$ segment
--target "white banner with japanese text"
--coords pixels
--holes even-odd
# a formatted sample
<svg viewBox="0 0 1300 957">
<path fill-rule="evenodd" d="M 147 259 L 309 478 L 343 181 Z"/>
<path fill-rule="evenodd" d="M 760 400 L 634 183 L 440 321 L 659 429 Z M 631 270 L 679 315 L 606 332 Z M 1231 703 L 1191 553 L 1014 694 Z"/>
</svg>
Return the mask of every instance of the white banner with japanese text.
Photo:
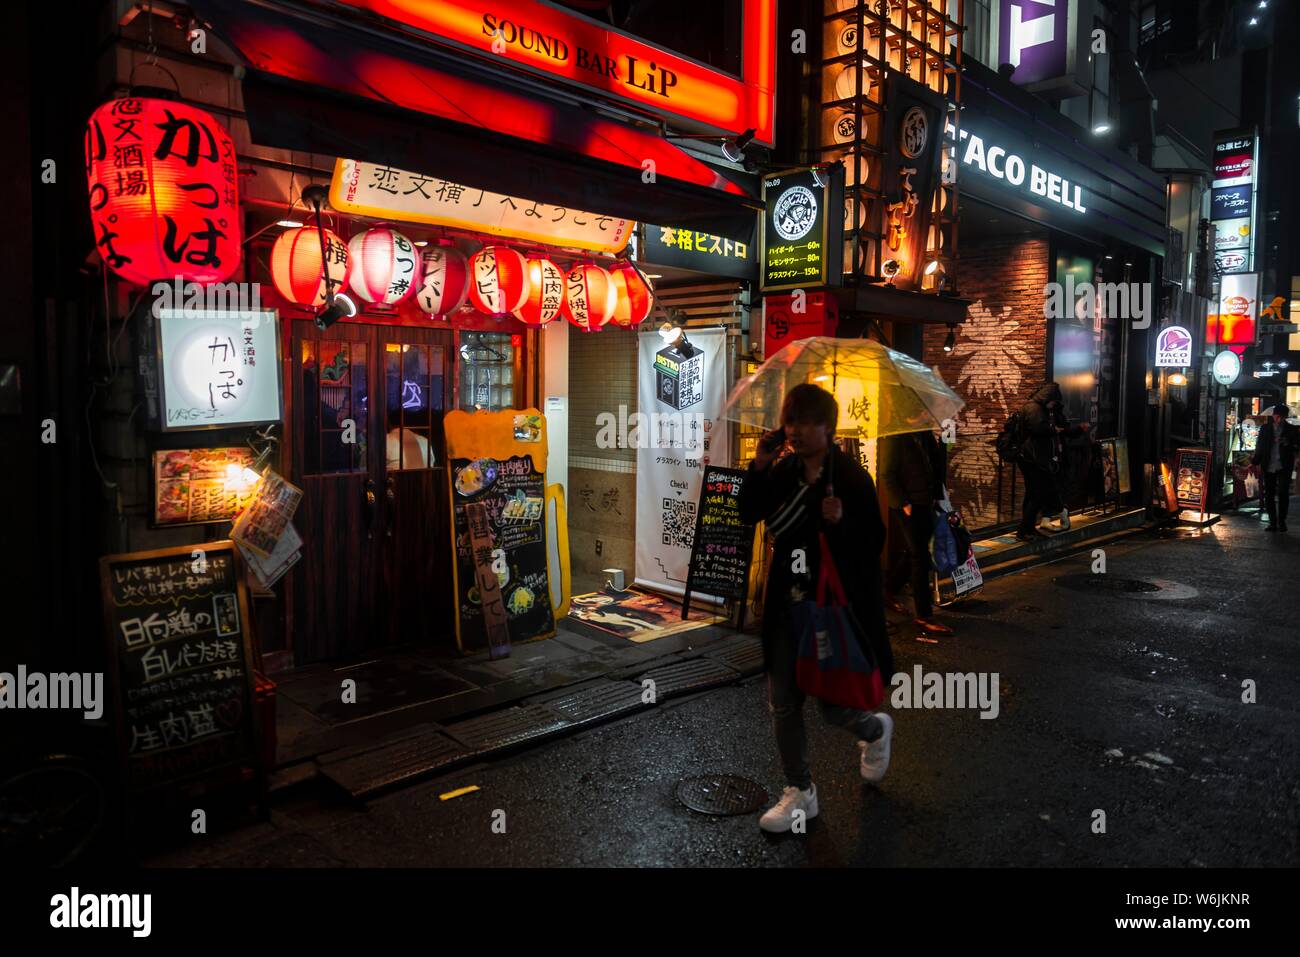
<svg viewBox="0 0 1300 957">
<path fill-rule="evenodd" d="M 723 328 L 688 329 L 676 341 L 666 341 L 658 331 L 639 334 L 638 369 L 638 410 L 628 430 L 628 442 L 637 448 L 635 583 L 675 595 L 684 594 L 704 464 L 730 465 L 729 425 L 719 418 L 728 391 L 726 334 Z"/>
<path fill-rule="evenodd" d="M 634 221 L 499 194 L 432 176 L 339 157 L 331 183 L 330 202 L 334 210 L 396 221 L 454 226 L 494 235 L 611 254 L 622 252 L 636 227 Z"/>
</svg>

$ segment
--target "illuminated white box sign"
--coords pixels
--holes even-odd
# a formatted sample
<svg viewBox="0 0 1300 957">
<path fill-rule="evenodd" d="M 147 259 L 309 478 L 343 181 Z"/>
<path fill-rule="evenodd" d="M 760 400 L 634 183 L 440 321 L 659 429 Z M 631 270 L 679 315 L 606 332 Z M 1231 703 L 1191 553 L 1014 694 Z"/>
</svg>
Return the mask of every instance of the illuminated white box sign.
<svg viewBox="0 0 1300 957">
<path fill-rule="evenodd" d="M 277 312 L 271 310 L 243 311 L 164 309 L 158 310 L 158 343 L 162 374 L 162 429 L 177 430 L 255 425 L 281 421 L 283 416 Z"/>
<path fill-rule="evenodd" d="M 986 143 L 983 138 L 963 128 L 959 135 L 964 146 L 959 145 L 963 165 L 975 168 L 984 173 L 1037 196 L 1045 198 L 1081 215 L 1087 211 L 1081 186 L 1032 162 L 1028 163 L 1019 155 L 991 142 Z M 950 124 L 947 129 L 950 139 L 954 131 Z"/>
<path fill-rule="evenodd" d="M 1191 366 L 1192 337 L 1186 328 L 1181 326 L 1170 326 L 1161 330 L 1157 338 L 1155 367 L 1172 367 L 1181 368 Z"/>
</svg>

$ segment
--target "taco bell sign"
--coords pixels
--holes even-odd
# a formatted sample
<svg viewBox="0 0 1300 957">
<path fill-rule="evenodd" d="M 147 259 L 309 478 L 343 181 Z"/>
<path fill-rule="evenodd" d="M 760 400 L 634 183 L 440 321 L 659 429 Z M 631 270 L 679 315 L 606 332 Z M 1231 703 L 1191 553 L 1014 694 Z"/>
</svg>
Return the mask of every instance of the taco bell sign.
<svg viewBox="0 0 1300 957">
<path fill-rule="evenodd" d="M 1157 337 L 1155 367 L 1165 367 L 1185 368 L 1191 365 L 1192 337 L 1185 327 L 1175 325 L 1166 327 L 1160 331 Z"/>
<path fill-rule="evenodd" d="M 1057 79 L 1073 72 L 1071 42 L 1071 30 L 1077 16 L 1077 0 L 997 0 L 998 63 L 1010 63 L 1016 68 L 1011 81 L 1023 86 Z"/>
</svg>

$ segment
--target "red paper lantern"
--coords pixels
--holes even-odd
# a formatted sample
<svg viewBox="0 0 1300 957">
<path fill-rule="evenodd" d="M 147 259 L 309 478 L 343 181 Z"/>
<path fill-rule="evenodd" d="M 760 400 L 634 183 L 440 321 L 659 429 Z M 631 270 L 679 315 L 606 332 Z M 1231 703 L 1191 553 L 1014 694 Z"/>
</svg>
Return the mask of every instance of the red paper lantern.
<svg viewBox="0 0 1300 957">
<path fill-rule="evenodd" d="M 326 303 L 326 273 L 321 264 L 322 247 L 320 234 L 315 226 L 306 226 L 287 230 L 276 239 L 271 252 L 271 275 L 274 286 L 285 299 L 301 305 L 318 307 Z M 345 290 L 350 272 L 350 259 L 347 246 L 333 231 L 324 230 L 328 275 L 335 293 Z"/>
<path fill-rule="evenodd" d="M 564 297 L 565 283 L 563 271 L 547 258 L 530 258 L 527 262 L 529 281 L 528 297 L 521 308 L 515 311 L 515 316 L 528 325 L 543 326 L 558 317 Z"/>
<path fill-rule="evenodd" d="M 566 286 L 562 309 L 563 314 L 570 323 L 588 332 L 601 328 L 612 318 L 615 310 L 617 292 L 609 273 L 594 262 L 581 262 L 574 265 L 566 278 Z"/>
<path fill-rule="evenodd" d="M 505 246 L 485 246 L 472 257 L 470 264 L 471 276 L 470 299 L 475 308 L 482 312 L 498 317 L 503 317 L 517 311 L 523 305 L 529 294 L 529 281 L 527 263 L 521 254 Z"/>
<path fill-rule="evenodd" d="M 653 288 L 648 279 L 631 261 L 619 261 L 609 272 L 616 292 L 617 300 L 612 321 L 621 327 L 628 328 L 637 326 L 649 316 L 654 304 Z"/>
<path fill-rule="evenodd" d="M 232 275 L 240 264 L 242 244 L 235 149 L 229 133 L 206 112 L 176 101 L 130 97 L 103 104 L 90 116 L 83 141 L 95 246 L 108 267 L 124 280 L 141 285 L 174 278 L 201 283 L 222 282 Z"/>
<path fill-rule="evenodd" d="M 401 233 L 386 227 L 374 227 L 355 236 L 348 242 L 352 267 L 350 273 L 350 287 L 363 299 L 371 303 L 390 304 L 398 303 L 413 293 L 418 283 L 419 256 L 413 243 Z"/>
<path fill-rule="evenodd" d="M 466 300 L 469 284 L 469 268 L 465 257 L 452 245 L 439 244 L 426 249 L 422 257 L 422 277 L 416 293 L 416 300 L 422 310 L 431 315 L 445 315 L 456 311 Z"/>
</svg>

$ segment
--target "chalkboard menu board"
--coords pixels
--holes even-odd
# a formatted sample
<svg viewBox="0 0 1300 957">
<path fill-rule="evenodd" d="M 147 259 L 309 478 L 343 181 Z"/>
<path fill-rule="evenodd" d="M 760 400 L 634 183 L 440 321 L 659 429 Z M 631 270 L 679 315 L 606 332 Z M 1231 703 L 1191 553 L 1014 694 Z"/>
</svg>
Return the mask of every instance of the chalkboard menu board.
<svg viewBox="0 0 1300 957">
<path fill-rule="evenodd" d="M 753 544 L 754 526 L 745 524 L 740 517 L 739 496 L 746 474 L 741 470 L 707 465 L 702 481 L 683 606 L 683 618 L 687 614 L 691 592 L 698 592 L 730 599 L 745 599 L 747 592 L 749 567 Z"/>
<path fill-rule="evenodd" d="M 1177 504 L 1180 509 L 1191 509 L 1205 513 L 1209 500 L 1212 451 L 1207 449 L 1182 448 L 1177 450 L 1173 480 Z"/>
<path fill-rule="evenodd" d="M 550 636 L 556 631 L 550 595 L 544 522 L 546 513 L 545 477 L 529 455 L 513 455 L 507 458 L 450 459 L 453 498 L 459 620 L 461 648 L 470 652 L 488 647 L 487 623 L 476 577 L 475 540 L 490 540 L 489 563 L 494 564 L 511 643 Z M 486 536 L 472 533 L 468 506 L 481 503 L 486 521 Z"/>
<path fill-rule="evenodd" d="M 253 664 L 243 563 L 231 541 L 116 555 L 100 559 L 101 579 L 119 740 L 130 790 L 139 793 L 210 781 L 242 781 L 245 767 L 260 779 L 263 773 L 255 725 Z"/>
</svg>

